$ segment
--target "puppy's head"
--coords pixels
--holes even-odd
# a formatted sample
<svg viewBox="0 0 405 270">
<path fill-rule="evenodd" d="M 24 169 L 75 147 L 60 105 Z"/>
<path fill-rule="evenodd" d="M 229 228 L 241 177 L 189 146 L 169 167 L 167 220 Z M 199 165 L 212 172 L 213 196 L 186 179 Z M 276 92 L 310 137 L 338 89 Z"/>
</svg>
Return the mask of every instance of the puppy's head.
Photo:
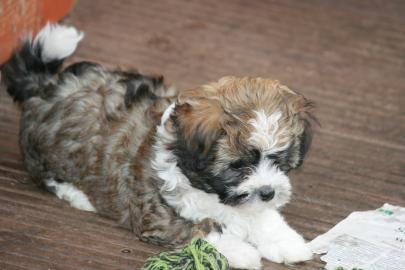
<svg viewBox="0 0 405 270">
<path fill-rule="evenodd" d="M 283 206 L 289 200 L 291 189 L 287 172 L 300 166 L 311 142 L 311 103 L 302 96 L 275 81 L 258 78 L 245 78 L 225 77 L 215 83 L 203 86 L 197 89 L 184 92 L 179 95 L 176 105 L 170 119 L 171 128 L 175 134 L 175 140 L 170 147 L 176 157 L 178 165 L 193 186 L 210 193 L 216 193 L 224 204 L 239 205 L 254 201 L 259 201 L 271 204 L 275 207 Z"/>
</svg>

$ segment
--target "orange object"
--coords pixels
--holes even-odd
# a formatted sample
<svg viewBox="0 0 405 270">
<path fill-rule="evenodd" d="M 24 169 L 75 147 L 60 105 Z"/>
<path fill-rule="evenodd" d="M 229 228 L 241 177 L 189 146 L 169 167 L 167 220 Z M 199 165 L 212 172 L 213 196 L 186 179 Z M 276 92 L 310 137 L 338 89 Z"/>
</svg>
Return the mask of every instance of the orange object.
<svg viewBox="0 0 405 270">
<path fill-rule="evenodd" d="M 18 1 L 8 0 L 0 0 L 0 64 L 7 60 L 14 48 L 16 48 L 20 42 L 21 37 L 30 33 L 34 34 L 49 21 L 58 21 L 69 13 L 75 4 L 75 0 L 22 0 Z"/>
</svg>

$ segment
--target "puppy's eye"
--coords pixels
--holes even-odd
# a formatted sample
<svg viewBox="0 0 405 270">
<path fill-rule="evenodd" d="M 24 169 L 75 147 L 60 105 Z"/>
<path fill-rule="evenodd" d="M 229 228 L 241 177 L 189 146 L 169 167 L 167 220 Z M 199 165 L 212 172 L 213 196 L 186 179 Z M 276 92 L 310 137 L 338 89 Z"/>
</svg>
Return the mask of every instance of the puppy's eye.
<svg viewBox="0 0 405 270">
<path fill-rule="evenodd" d="M 274 160 L 278 158 L 278 155 L 276 154 L 270 154 L 266 156 L 267 159 Z"/>
<path fill-rule="evenodd" d="M 242 200 L 248 197 L 250 195 L 247 193 L 243 193 L 237 196 L 236 197 L 237 200 Z"/>
<path fill-rule="evenodd" d="M 272 161 L 272 164 L 277 165 L 279 165 L 281 160 L 279 155 L 277 154 L 269 154 L 271 155 L 267 155 L 266 158 L 271 161 Z"/>
<path fill-rule="evenodd" d="M 237 169 L 241 169 L 244 165 L 244 162 L 242 160 L 238 160 L 236 161 L 231 163 L 230 166 L 231 168 L 237 170 Z"/>
</svg>

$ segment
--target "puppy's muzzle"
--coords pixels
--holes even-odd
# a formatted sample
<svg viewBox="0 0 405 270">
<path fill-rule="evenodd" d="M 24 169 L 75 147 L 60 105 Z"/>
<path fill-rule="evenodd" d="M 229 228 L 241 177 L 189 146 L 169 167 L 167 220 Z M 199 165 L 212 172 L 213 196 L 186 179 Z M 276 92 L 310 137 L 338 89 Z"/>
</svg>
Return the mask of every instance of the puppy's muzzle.
<svg viewBox="0 0 405 270">
<path fill-rule="evenodd" d="M 275 194 L 275 190 L 269 185 L 265 185 L 267 186 L 260 187 L 257 191 L 259 195 L 261 200 L 264 201 L 269 201 L 274 198 Z"/>
</svg>

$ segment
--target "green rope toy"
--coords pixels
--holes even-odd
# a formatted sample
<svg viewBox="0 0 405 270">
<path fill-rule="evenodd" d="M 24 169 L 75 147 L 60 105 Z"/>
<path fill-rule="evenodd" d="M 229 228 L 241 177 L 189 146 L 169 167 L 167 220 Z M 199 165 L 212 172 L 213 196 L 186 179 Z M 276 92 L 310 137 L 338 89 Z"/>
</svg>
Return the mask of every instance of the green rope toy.
<svg viewBox="0 0 405 270">
<path fill-rule="evenodd" d="M 181 250 L 170 251 L 161 253 L 156 256 L 149 258 L 145 263 L 141 270 L 213 270 L 230 270 L 227 259 L 210 244 L 206 241 L 200 238 L 197 238 L 193 240 Z"/>
</svg>

